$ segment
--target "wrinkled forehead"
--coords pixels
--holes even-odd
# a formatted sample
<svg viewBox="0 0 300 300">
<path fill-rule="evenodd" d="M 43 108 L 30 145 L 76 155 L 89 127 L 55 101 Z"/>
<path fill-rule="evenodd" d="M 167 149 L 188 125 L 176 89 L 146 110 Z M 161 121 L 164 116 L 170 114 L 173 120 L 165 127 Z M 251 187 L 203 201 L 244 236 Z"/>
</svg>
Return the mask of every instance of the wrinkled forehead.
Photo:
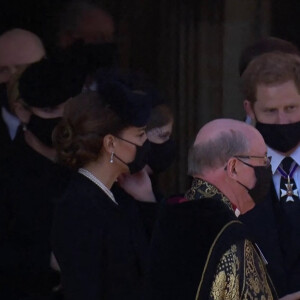
<svg viewBox="0 0 300 300">
<path fill-rule="evenodd" d="M 89 12 L 88 12 L 82 16 L 77 29 L 79 33 L 86 34 L 90 34 L 98 32 L 105 32 L 108 34 L 113 34 L 115 30 L 114 22 L 112 16 L 111 16 L 107 13 L 101 10 L 93 10 Z"/>
</svg>

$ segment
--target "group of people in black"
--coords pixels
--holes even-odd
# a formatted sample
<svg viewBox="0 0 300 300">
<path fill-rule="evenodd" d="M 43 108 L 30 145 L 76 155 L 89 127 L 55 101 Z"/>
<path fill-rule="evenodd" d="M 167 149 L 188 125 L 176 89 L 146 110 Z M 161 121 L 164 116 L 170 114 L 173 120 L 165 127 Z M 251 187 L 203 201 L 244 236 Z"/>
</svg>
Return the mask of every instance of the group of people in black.
<svg viewBox="0 0 300 300">
<path fill-rule="evenodd" d="M 167 169 L 175 159 L 175 144 L 172 138 L 173 116 L 170 109 L 154 87 L 140 74 L 122 71 L 117 68 L 117 51 L 113 39 L 114 25 L 111 15 L 101 8 L 81 1 L 71 5 L 66 16 L 73 15 L 76 25 L 67 17 L 58 35 L 57 47 L 48 54 L 40 39 L 34 33 L 21 29 L 12 29 L 0 35 L 0 90 L 1 104 L 0 137 L 1 141 L 0 162 L 0 298 L 9 300 L 76 299 L 187 299 L 196 299 L 197 287 L 188 284 L 201 281 L 202 270 L 180 262 L 176 249 L 170 249 L 170 255 L 163 250 L 162 244 L 151 245 L 158 235 L 184 249 L 184 255 L 193 246 L 184 242 L 197 237 L 197 232 L 186 232 L 183 228 L 197 228 L 193 222 L 199 205 L 193 201 L 194 208 L 180 219 L 188 201 L 195 200 L 193 187 L 187 195 L 168 199 L 156 184 L 157 174 Z M 230 218 L 244 222 L 248 238 L 258 245 L 257 256 L 263 257 L 268 272 L 277 292 L 267 293 L 267 298 L 300 299 L 297 293 L 300 289 L 299 195 L 298 161 L 300 109 L 299 81 L 300 75 L 300 54 L 295 46 L 282 40 L 268 38 L 246 49 L 241 58 L 240 71 L 245 97 L 244 105 L 248 122 L 255 126 L 266 142 L 271 160 L 273 179 L 268 197 L 260 198 L 262 191 L 253 192 L 253 187 L 243 186 L 249 193 L 253 206 L 244 212 L 231 202 Z M 164 233 L 164 214 L 158 214 L 160 207 L 174 206 L 179 218 L 171 218 L 173 224 Z M 198 228 L 202 238 L 194 242 L 201 248 L 211 237 L 204 227 Z M 210 299 L 228 299 L 225 286 L 217 295 L 210 294 Z M 248 165 L 255 156 L 240 157 Z M 198 214 L 206 217 L 204 207 Z M 199 253 L 199 257 L 206 259 L 206 254 Z M 283 166 L 287 160 L 291 161 L 288 167 Z M 229 295 L 231 299 L 240 299 L 236 296 Z M 217 223 L 212 214 L 211 222 Z M 256 175 L 256 180 L 263 180 Z"/>
<path fill-rule="evenodd" d="M 71 4 L 66 15 L 72 13 L 77 22 L 71 30 L 67 19 L 61 29 L 57 47 L 48 54 L 40 39 L 34 33 L 21 29 L 12 29 L 0 35 L 1 114 L 1 236 L 0 241 L 1 261 L 0 266 L 1 278 L 0 291 L 1 299 L 74 299 L 136 299 L 140 297 L 147 261 L 147 252 L 158 203 L 163 196 L 153 190 L 151 177 L 169 167 L 175 157 L 175 145 L 172 139 L 173 115 L 154 87 L 138 73 L 121 71 L 117 69 L 115 45 L 111 42 L 114 26 L 111 16 L 101 8 L 84 2 Z"/>
</svg>

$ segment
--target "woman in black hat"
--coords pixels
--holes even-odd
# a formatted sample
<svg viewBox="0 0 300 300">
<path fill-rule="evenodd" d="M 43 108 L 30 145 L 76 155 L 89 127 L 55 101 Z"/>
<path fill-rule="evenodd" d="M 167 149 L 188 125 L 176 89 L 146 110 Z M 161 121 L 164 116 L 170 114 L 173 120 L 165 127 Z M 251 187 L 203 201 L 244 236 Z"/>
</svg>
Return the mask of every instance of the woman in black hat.
<svg viewBox="0 0 300 300">
<path fill-rule="evenodd" d="M 84 94 L 70 100 L 66 105 L 63 120 L 54 131 L 54 139 L 59 156 L 63 162 L 77 170 L 58 206 L 55 216 L 53 235 L 53 243 L 54 253 L 60 266 L 62 274 L 62 285 L 66 299 L 87 299 L 91 300 L 108 299 L 139 299 L 147 260 L 147 239 L 137 207 L 132 203 L 125 203 L 121 197 L 115 197 L 111 188 L 121 173 L 135 173 L 145 167 L 148 149 L 148 143 L 145 131 L 145 126 L 151 110 L 151 104 L 147 94 L 138 90 L 133 90 L 119 81 L 108 81 L 101 84 L 98 94 Z M 145 195 L 150 198 L 154 198 L 150 184 L 145 186 Z"/>
</svg>

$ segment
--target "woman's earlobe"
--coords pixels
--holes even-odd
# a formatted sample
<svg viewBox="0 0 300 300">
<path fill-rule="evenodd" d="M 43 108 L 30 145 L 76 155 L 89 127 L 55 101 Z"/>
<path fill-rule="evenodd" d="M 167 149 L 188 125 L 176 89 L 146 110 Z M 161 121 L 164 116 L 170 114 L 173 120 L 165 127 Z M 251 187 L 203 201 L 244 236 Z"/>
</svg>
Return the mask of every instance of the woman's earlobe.
<svg viewBox="0 0 300 300">
<path fill-rule="evenodd" d="M 109 134 L 105 136 L 104 135 L 103 142 L 103 146 L 106 152 L 107 151 L 109 153 L 116 152 L 114 151 L 115 149 L 115 139 L 113 135 Z"/>
</svg>

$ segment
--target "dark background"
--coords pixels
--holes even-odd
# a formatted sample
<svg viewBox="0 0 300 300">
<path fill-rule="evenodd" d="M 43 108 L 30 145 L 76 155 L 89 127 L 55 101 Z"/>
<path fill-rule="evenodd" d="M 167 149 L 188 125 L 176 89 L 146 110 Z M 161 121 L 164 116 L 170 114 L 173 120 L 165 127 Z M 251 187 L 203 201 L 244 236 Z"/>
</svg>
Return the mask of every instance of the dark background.
<svg viewBox="0 0 300 300">
<path fill-rule="evenodd" d="M 290 41 L 300 47 L 300 38 L 298 22 L 300 14 L 300 0 L 160 0 L 156 1 L 146 0 L 109 0 L 100 2 L 114 15 L 117 27 L 116 39 L 120 50 L 120 63 L 122 67 L 142 71 L 148 75 L 168 100 L 174 112 L 175 118 L 174 136 L 178 145 L 178 157 L 173 167 L 161 180 L 167 194 L 182 192 L 186 189 L 189 181 L 186 176 L 187 158 L 187 151 L 196 133 L 202 125 L 214 118 L 229 117 L 243 119 L 242 97 L 239 91 L 239 79 L 237 69 L 238 57 L 241 49 L 260 38 L 269 35 L 276 36 Z M 0 9 L 0 33 L 12 28 L 20 27 L 34 32 L 41 37 L 48 50 L 55 44 L 58 21 L 57 14 L 67 0 L 15 0 L 5 1 L 1 0 Z"/>
</svg>

